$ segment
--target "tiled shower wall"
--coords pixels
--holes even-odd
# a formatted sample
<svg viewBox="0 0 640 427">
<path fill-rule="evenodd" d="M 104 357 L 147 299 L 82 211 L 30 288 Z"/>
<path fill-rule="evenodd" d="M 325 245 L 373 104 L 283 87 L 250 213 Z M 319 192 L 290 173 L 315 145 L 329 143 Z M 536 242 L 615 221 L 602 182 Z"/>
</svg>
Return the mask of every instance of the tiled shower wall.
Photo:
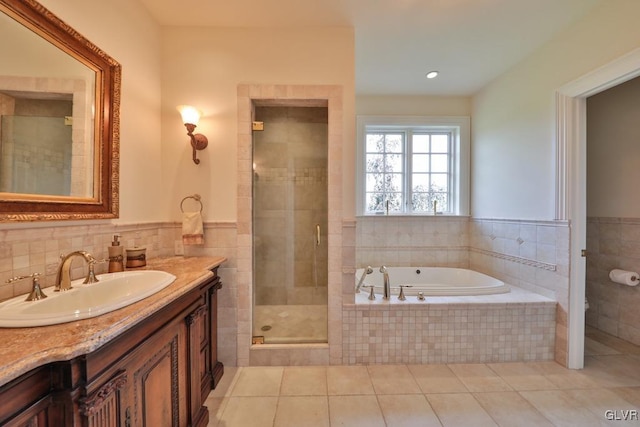
<svg viewBox="0 0 640 427">
<path fill-rule="evenodd" d="M 640 315 L 638 311 L 640 304 L 640 287 L 636 286 L 631 287 L 613 282 L 609 279 L 609 272 L 613 269 L 621 269 L 636 272 L 640 272 L 640 218 L 616 218 L 588 217 L 587 222 L 587 255 L 586 292 L 589 308 L 586 313 L 586 324 L 640 346 Z"/>
<path fill-rule="evenodd" d="M 255 107 L 255 119 L 264 123 L 263 130 L 253 134 L 253 223 L 254 249 L 255 305 L 316 304 L 327 304 L 327 248 L 326 244 L 328 201 L 327 197 L 328 109 L 324 107 L 270 107 Z"/>
</svg>

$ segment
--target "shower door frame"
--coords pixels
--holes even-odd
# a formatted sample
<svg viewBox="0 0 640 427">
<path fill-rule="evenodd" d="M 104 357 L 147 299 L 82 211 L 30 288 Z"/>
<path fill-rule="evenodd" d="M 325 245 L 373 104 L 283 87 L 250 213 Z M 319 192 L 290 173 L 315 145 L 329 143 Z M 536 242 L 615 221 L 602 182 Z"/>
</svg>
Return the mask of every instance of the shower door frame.
<svg viewBox="0 0 640 427">
<path fill-rule="evenodd" d="M 327 343 L 327 321 L 326 314 L 319 318 L 306 317 L 311 313 L 321 316 L 315 309 L 320 306 L 327 310 L 327 267 L 328 184 L 327 180 L 328 132 L 328 105 L 318 106 L 272 106 L 270 101 L 254 101 L 256 112 L 254 118 L 259 124 L 253 134 L 252 143 L 254 175 L 252 191 L 253 236 L 254 240 L 253 289 L 253 341 L 264 343 Z M 273 306 L 285 306 L 286 319 L 277 315 L 259 316 L 260 306 L 273 314 Z M 313 135 L 290 132 L 301 127 Z M 271 220 L 282 220 L 284 224 L 264 224 Z M 299 203 L 298 198 L 310 198 L 313 194 L 313 199 Z M 287 146 L 286 152 L 272 153 Z M 325 116 L 323 121 L 318 121 L 320 114 Z M 281 336 L 276 330 L 283 331 Z"/>
<path fill-rule="evenodd" d="M 238 105 L 238 139 L 237 238 L 237 292 L 238 296 L 237 323 L 237 366 L 251 366 L 252 350 L 256 350 L 252 344 L 253 312 L 253 224 L 252 189 L 253 171 L 252 126 L 255 105 L 289 107 L 309 106 L 326 107 L 328 111 L 328 166 L 327 177 L 328 199 L 328 227 L 327 234 L 328 256 L 327 288 L 328 296 L 328 344 L 296 344 L 286 352 L 294 357 L 297 351 L 301 352 L 299 356 L 313 363 L 340 364 L 342 360 L 342 234 L 342 172 L 343 168 L 342 135 L 344 127 L 342 106 L 343 102 L 342 87 L 337 85 L 272 85 L 242 84 L 237 87 Z"/>
</svg>

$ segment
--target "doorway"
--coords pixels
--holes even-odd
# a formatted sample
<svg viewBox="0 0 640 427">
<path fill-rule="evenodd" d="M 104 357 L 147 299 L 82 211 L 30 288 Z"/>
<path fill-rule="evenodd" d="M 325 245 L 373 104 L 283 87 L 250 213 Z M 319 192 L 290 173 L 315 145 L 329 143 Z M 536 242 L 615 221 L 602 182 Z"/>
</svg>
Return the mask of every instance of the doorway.
<svg viewBox="0 0 640 427">
<path fill-rule="evenodd" d="M 637 278 L 637 272 L 640 268 L 640 199 L 635 196 L 637 183 L 640 179 L 640 171 L 638 167 L 640 130 L 635 125 L 640 118 L 640 78 L 635 78 L 587 98 L 587 223 L 586 238 L 587 246 L 586 295 L 589 307 L 585 315 L 586 324 L 585 355 L 592 354 L 591 347 L 599 347 L 594 341 L 605 334 L 636 344 L 640 344 L 640 331 L 638 327 L 637 304 L 640 300 L 640 291 L 636 287 L 638 281 L 630 281 L 627 286 L 621 278 L 612 281 L 608 275 L 614 270 L 631 271 Z"/>
<path fill-rule="evenodd" d="M 328 219 L 328 107 L 278 106 L 256 105 L 254 109 L 253 156 L 253 280 L 254 284 L 252 341 L 257 344 L 327 343 L 328 259 L 327 231 Z"/>
<path fill-rule="evenodd" d="M 570 281 L 568 323 L 567 327 L 568 347 L 567 367 L 580 370 L 584 365 L 585 312 L 585 298 L 586 266 L 585 259 L 581 254 L 581 249 L 586 249 L 586 222 L 587 218 L 586 205 L 586 146 L 586 99 L 589 97 L 640 75 L 640 49 L 636 49 L 628 54 L 561 87 L 556 94 L 556 127 L 557 170 L 556 219 L 571 221 L 570 254 Z"/>
</svg>

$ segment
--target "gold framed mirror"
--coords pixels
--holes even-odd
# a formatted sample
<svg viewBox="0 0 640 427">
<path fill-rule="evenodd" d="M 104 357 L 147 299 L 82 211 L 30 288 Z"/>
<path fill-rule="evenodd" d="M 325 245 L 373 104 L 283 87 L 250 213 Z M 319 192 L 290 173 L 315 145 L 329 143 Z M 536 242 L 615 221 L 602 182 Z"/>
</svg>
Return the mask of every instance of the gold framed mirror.
<svg viewBox="0 0 640 427">
<path fill-rule="evenodd" d="M 119 118 L 121 65 L 35 0 L 0 0 L 0 102 L 0 222 L 59 220 L 76 220 L 117 218 L 119 214 Z"/>
</svg>

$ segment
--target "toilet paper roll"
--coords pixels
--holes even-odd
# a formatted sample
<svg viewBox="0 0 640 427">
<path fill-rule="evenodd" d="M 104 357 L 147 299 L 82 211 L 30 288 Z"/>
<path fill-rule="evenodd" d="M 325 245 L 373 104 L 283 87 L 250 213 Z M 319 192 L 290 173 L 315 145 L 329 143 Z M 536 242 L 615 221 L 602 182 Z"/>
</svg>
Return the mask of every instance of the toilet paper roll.
<svg viewBox="0 0 640 427">
<path fill-rule="evenodd" d="M 618 283 L 630 286 L 636 286 L 640 281 L 640 275 L 636 272 L 622 270 L 618 269 L 610 270 L 609 276 L 612 281 Z"/>
</svg>

